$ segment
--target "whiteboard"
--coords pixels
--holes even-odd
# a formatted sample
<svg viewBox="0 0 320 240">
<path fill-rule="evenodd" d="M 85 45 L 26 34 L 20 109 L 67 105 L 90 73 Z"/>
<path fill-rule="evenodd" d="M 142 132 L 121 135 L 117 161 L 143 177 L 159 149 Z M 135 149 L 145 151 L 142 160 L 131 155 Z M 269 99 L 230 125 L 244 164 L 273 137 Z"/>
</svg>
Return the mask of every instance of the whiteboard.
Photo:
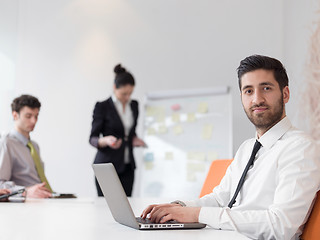
<svg viewBox="0 0 320 240">
<path fill-rule="evenodd" d="M 141 169 L 140 195 L 143 197 L 169 197 L 176 198 L 180 197 L 185 199 L 198 197 L 209 168 L 212 161 L 218 159 L 228 159 L 232 158 L 233 151 L 232 146 L 232 101 L 229 87 L 218 87 L 218 88 L 155 92 L 147 93 L 145 100 L 144 128 L 143 132 L 145 141 L 148 146 L 143 153 L 143 163 Z"/>
</svg>

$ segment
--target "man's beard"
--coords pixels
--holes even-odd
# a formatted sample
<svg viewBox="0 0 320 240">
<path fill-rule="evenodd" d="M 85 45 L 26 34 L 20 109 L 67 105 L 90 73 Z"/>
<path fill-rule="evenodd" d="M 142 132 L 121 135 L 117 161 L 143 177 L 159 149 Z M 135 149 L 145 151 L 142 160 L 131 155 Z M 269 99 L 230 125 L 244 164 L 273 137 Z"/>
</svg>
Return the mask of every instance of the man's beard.
<svg viewBox="0 0 320 240">
<path fill-rule="evenodd" d="M 253 106 L 248 110 L 245 109 L 246 114 L 250 121 L 255 125 L 256 129 L 258 129 L 266 131 L 280 121 L 283 115 L 284 109 L 284 103 L 282 95 L 281 97 L 278 101 L 278 103 L 275 107 L 273 111 L 271 113 L 269 106 L 265 104 L 255 105 Z M 266 107 L 268 108 L 267 112 L 264 112 L 256 114 L 253 113 L 252 109 L 258 107 Z"/>
</svg>

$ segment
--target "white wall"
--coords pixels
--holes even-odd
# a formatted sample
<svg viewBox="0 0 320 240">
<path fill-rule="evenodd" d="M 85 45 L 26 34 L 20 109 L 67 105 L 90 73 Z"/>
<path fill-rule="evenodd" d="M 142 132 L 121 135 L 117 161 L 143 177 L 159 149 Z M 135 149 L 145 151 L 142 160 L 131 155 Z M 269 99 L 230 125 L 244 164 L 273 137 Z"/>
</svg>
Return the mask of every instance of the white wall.
<svg viewBox="0 0 320 240">
<path fill-rule="evenodd" d="M 6 105 L 10 103 L 13 97 L 23 93 L 28 93 L 39 97 L 42 107 L 38 124 L 31 137 L 40 143 L 42 157 L 46 164 L 47 176 L 55 190 L 61 192 L 74 192 L 81 196 L 91 196 L 95 195 L 91 165 L 96 151 L 88 143 L 92 113 L 95 102 L 107 98 L 111 93 L 114 76 L 112 70 L 115 64 L 120 62 L 132 72 L 136 79 L 137 83 L 133 97 L 140 101 L 140 111 L 143 115 L 142 103 L 144 94 L 149 91 L 173 89 L 200 88 L 228 85 L 232 87 L 234 114 L 234 149 L 236 150 L 243 140 L 253 136 L 254 130 L 243 112 L 239 96 L 236 73 L 240 60 L 251 54 L 264 54 L 279 58 L 290 68 L 289 56 L 284 51 L 291 51 L 286 41 L 284 26 L 290 25 L 290 20 L 299 9 L 294 9 L 291 17 L 287 18 L 282 1 L 276 0 L 265 1 L 247 0 L 218 1 L 206 0 L 195 1 L 189 0 L 168 0 L 158 1 L 138 0 L 134 1 L 122 0 L 57 0 L 53 1 L 35 0 L 0 0 L 0 38 L 13 39 L 0 46 L 0 56 L 4 55 L 12 58 L 14 72 L 9 78 L 14 83 L 14 91 L 1 91 L 1 99 L 5 99 Z M 10 108 L 1 104 L 1 131 L 10 129 Z M 141 153 L 138 149 L 136 153 L 138 165 L 141 161 Z M 138 133 L 142 132 L 142 117 L 140 117 Z M 295 35 L 292 30 L 289 35 Z"/>
<path fill-rule="evenodd" d="M 303 111 L 299 109 L 303 107 L 301 94 L 304 94 L 304 89 L 306 78 L 306 62 L 308 58 L 309 51 L 310 39 L 316 24 L 320 19 L 319 9 L 320 5 L 320 0 L 309 0 L 305 1 L 295 0 L 285 0 L 284 3 L 285 4 L 283 22 L 284 20 L 284 55 L 285 63 L 290 80 L 289 86 L 291 90 L 291 96 L 290 103 L 288 106 L 288 112 L 296 126 L 305 130 L 308 130 L 307 121 L 306 122 L 307 117 L 303 115 Z"/>
<path fill-rule="evenodd" d="M 0 1 L 0 132 L 3 132 L 4 130 L 12 127 L 12 119 L 7 116 L 6 112 L 10 111 L 11 98 L 14 96 L 15 82 L 16 53 L 17 45 L 17 36 L 18 14 L 18 1 Z"/>
</svg>

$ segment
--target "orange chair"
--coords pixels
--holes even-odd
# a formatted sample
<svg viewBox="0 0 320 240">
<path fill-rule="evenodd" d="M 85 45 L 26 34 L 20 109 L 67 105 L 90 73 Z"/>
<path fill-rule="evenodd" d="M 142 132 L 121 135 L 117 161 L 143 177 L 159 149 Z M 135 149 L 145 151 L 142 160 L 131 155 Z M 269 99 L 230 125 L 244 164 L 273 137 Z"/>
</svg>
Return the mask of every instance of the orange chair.
<svg viewBox="0 0 320 240">
<path fill-rule="evenodd" d="M 311 213 L 307 221 L 302 234 L 301 237 L 301 239 L 306 240 L 311 240 L 320 239 L 320 191 L 318 191 L 314 205 Z"/>
<path fill-rule="evenodd" d="M 209 171 L 204 183 L 199 197 L 201 198 L 203 196 L 212 192 L 213 188 L 220 184 L 221 179 L 222 179 L 225 174 L 228 167 L 231 163 L 234 160 L 232 159 L 228 159 L 224 160 L 214 160 L 211 164 Z"/>
</svg>

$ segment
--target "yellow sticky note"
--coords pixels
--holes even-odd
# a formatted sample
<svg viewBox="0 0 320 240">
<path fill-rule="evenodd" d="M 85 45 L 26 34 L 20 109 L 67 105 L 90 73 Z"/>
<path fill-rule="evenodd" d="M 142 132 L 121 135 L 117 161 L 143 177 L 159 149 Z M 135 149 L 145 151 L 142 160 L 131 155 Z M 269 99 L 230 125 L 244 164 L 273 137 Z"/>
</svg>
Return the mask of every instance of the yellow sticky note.
<svg viewBox="0 0 320 240">
<path fill-rule="evenodd" d="M 155 117 L 157 122 L 164 122 L 165 120 L 165 111 L 164 107 L 157 107 L 155 111 Z"/>
<path fill-rule="evenodd" d="M 161 106 L 160 106 L 156 108 L 156 114 L 159 115 L 164 115 L 165 113 L 165 107 Z"/>
<path fill-rule="evenodd" d="M 187 155 L 187 159 L 190 160 L 195 160 L 196 158 L 196 152 L 188 152 Z"/>
<path fill-rule="evenodd" d="M 204 172 L 205 170 L 205 165 L 204 164 L 200 164 L 196 167 L 198 167 L 197 170 L 198 171 Z"/>
<path fill-rule="evenodd" d="M 174 131 L 175 136 L 176 135 L 181 135 L 179 134 L 183 133 L 183 130 L 181 125 L 176 125 L 176 127 L 175 125 L 173 129 Z"/>
<path fill-rule="evenodd" d="M 218 159 L 218 153 L 213 151 L 209 152 L 208 152 L 207 156 L 207 160 L 210 161 L 212 161 Z"/>
<path fill-rule="evenodd" d="M 191 182 L 195 182 L 197 180 L 194 172 L 188 172 L 187 175 L 187 181 Z"/>
<path fill-rule="evenodd" d="M 195 114 L 196 113 L 188 113 L 187 116 L 187 122 L 195 122 L 196 119 Z"/>
<path fill-rule="evenodd" d="M 165 115 L 163 114 L 158 114 L 156 117 L 156 121 L 159 123 L 164 123 L 165 121 Z"/>
<path fill-rule="evenodd" d="M 206 140 L 211 139 L 212 136 L 213 126 L 212 124 L 205 124 L 202 129 L 202 138 Z"/>
<path fill-rule="evenodd" d="M 167 127 L 163 124 L 159 126 L 158 131 L 158 132 L 162 134 L 167 133 Z"/>
<path fill-rule="evenodd" d="M 180 122 L 180 114 L 178 113 L 173 113 L 172 116 L 172 121 L 175 122 Z"/>
<path fill-rule="evenodd" d="M 205 169 L 205 165 L 202 163 L 193 163 L 189 162 L 187 166 L 188 171 L 199 172 L 203 172 Z"/>
<path fill-rule="evenodd" d="M 153 162 L 145 162 L 145 168 L 146 170 L 150 170 L 153 169 L 154 165 Z"/>
<path fill-rule="evenodd" d="M 146 115 L 149 116 L 154 116 L 156 111 L 156 108 L 151 106 L 147 106 L 146 109 Z"/>
<path fill-rule="evenodd" d="M 208 103 L 204 102 L 200 102 L 198 105 L 198 112 L 201 113 L 207 113 L 208 111 Z"/>
<path fill-rule="evenodd" d="M 197 160 L 201 161 L 205 161 L 205 153 L 199 152 L 197 152 L 195 158 Z"/>
<path fill-rule="evenodd" d="M 149 127 L 147 131 L 147 134 L 150 135 L 155 135 L 156 134 L 156 130 L 152 127 Z"/>
<path fill-rule="evenodd" d="M 173 157 L 173 152 L 166 152 L 165 155 L 165 159 L 168 160 L 173 160 L 174 156 Z"/>
<path fill-rule="evenodd" d="M 187 165 L 187 171 L 190 172 L 194 172 L 193 165 L 193 163 L 188 162 Z"/>
</svg>

